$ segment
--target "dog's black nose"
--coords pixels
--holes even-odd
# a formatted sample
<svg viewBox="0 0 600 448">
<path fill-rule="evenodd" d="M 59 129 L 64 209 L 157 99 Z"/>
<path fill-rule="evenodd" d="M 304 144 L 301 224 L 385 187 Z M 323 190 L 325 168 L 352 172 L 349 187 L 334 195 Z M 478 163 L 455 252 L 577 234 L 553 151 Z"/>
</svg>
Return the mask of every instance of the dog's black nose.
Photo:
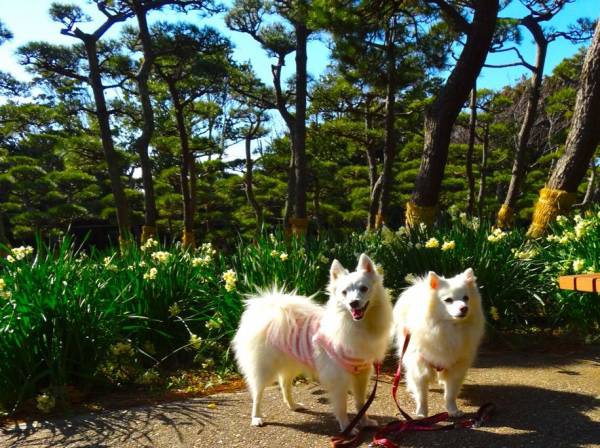
<svg viewBox="0 0 600 448">
<path fill-rule="evenodd" d="M 350 307 L 354 309 L 359 308 L 360 304 L 360 301 L 358 300 L 353 300 L 350 304 L 349 303 Z"/>
<path fill-rule="evenodd" d="M 468 307 L 466 306 L 461 306 L 459 310 L 462 314 L 466 314 L 468 310 Z"/>
</svg>

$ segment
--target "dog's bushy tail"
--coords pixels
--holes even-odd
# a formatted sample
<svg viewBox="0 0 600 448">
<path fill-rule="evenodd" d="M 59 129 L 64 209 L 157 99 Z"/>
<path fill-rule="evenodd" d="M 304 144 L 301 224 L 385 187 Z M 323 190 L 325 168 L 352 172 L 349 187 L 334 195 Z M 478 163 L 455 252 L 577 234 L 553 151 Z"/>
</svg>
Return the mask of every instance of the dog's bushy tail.
<svg viewBox="0 0 600 448">
<path fill-rule="evenodd" d="M 313 302 L 311 298 L 297 295 L 296 291 L 286 292 L 284 288 L 275 285 L 266 289 L 257 289 L 255 294 L 248 295 L 245 304 L 245 310 L 242 316 L 239 328 L 233 341 L 235 346 L 258 342 L 257 337 L 263 342 L 267 329 L 275 335 L 286 334 L 291 330 L 296 323 L 316 314 L 321 315 L 322 307 Z"/>
</svg>

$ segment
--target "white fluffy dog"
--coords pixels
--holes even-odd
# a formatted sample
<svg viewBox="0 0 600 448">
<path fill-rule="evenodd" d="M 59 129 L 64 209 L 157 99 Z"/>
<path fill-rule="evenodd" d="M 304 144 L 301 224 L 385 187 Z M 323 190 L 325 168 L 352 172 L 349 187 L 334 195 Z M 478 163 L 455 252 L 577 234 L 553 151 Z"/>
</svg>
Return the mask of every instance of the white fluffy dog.
<svg viewBox="0 0 600 448">
<path fill-rule="evenodd" d="M 317 378 L 328 391 L 334 414 L 342 431 L 349 423 L 347 412 L 347 392 L 352 391 L 357 409 L 362 407 L 366 399 L 368 382 L 374 361 L 382 360 L 387 350 L 392 323 L 392 307 L 390 299 L 383 286 L 382 280 L 370 258 L 362 253 L 355 272 L 350 273 L 335 259 L 331 265 L 328 303 L 324 308 L 307 297 L 284 293 L 276 289 L 249 298 L 233 343 L 236 359 L 249 387 L 253 401 L 251 423 L 255 426 L 262 426 L 261 402 L 265 386 L 278 379 L 284 401 L 291 410 L 301 409 L 293 399 L 291 390 L 293 379 L 301 373 Z M 365 415 L 360 426 L 371 426 L 375 423 Z"/>
<path fill-rule="evenodd" d="M 425 277 L 418 279 L 401 294 L 394 308 L 394 319 L 398 354 L 400 358 L 406 335 L 410 333 L 410 341 L 403 359 L 407 387 L 416 400 L 416 414 L 420 417 L 427 417 L 428 409 L 427 395 L 429 383 L 433 380 L 436 372 L 440 383 L 444 385 L 444 395 L 446 408 L 450 416 L 458 416 L 462 414 L 457 408 L 456 399 L 466 374 L 474 360 L 477 349 L 483 336 L 485 323 L 480 296 L 473 271 L 471 267 L 460 274 L 448 279 L 431 272 Z"/>
</svg>

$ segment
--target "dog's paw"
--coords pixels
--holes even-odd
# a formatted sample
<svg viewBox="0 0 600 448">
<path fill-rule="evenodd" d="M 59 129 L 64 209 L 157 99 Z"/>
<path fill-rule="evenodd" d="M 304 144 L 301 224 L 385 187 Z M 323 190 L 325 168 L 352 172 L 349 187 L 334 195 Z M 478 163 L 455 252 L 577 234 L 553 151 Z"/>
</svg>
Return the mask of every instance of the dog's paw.
<svg viewBox="0 0 600 448">
<path fill-rule="evenodd" d="M 339 427 L 340 425 L 340 432 L 344 432 L 347 426 L 348 426 L 350 422 L 348 421 L 343 423 L 340 422 Z M 358 434 L 359 430 L 360 429 L 356 426 L 350 431 L 350 435 L 354 435 Z"/>
<path fill-rule="evenodd" d="M 447 411 L 449 416 L 452 417 L 461 417 L 465 414 L 462 411 L 455 407 L 453 408 L 448 408 Z"/>
<path fill-rule="evenodd" d="M 377 421 L 371 418 L 364 416 L 361 420 L 359 424 L 360 428 L 373 428 L 378 426 L 378 425 Z"/>
<path fill-rule="evenodd" d="M 415 410 L 415 414 L 417 418 L 426 418 L 428 415 L 428 409 L 418 408 Z"/>
<path fill-rule="evenodd" d="M 357 427 L 355 427 L 351 430 L 349 435 L 354 436 L 358 434 L 360 430 L 357 425 Z M 343 433 L 343 430 L 342 431 Z"/>
<path fill-rule="evenodd" d="M 252 417 L 251 425 L 256 427 L 260 427 L 264 426 L 264 422 L 262 418 L 260 417 Z"/>
<path fill-rule="evenodd" d="M 289 404 L 289 409 L 295 412 L 299 412 L 306 411 L 307 409 L 305 405 L 301 403 L 295 403 L 290 405 Z"/>
</svg>

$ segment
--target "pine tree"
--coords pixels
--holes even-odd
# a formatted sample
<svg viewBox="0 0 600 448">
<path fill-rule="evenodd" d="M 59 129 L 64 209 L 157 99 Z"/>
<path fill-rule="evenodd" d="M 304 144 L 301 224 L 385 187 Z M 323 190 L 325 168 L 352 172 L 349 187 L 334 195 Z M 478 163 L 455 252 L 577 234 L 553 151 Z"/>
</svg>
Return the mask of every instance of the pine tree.
<svg viewBox="0 0 600 448">
<path fill-rule="evenodd" d="M 483 65 L 493 38 L 499 6 L 498 0 L 476 0 L 470 3 L 473 13 L 472 21 L 468 22 L 453 5 L 443 0 L 432 0 L 428 2 L 434 4 L 439 8 L 439 13 L 451 23 L 457 35 L 466 34 L 467 38 L 459 59 L 443 87 L 426 112 L 425 123 L 424 151 L 412 198 L 407 204 L 406 219 L 407 225 L 413 226 L 423 223 L 431 225 L 436 216 L 441 184 L 447 159 L 452 127 Z"/>
<path fill-rule="evenodd" d="M 548 225 L 558 213 L 563 213 L 570 208 L 575 201 L 577 189 L 600 142 L 600 133 L 597 132 L 600 125 L 600 22 L 597 22 L 594 38 L 587 52 L 581 74 L 581 79 L 572 120 L 565 147 L 565 152 L 556 165 L 545 188 L 541 190 L 528 234 L 533 237 L 538 237 L 544 233 Z"/>
</svg>

